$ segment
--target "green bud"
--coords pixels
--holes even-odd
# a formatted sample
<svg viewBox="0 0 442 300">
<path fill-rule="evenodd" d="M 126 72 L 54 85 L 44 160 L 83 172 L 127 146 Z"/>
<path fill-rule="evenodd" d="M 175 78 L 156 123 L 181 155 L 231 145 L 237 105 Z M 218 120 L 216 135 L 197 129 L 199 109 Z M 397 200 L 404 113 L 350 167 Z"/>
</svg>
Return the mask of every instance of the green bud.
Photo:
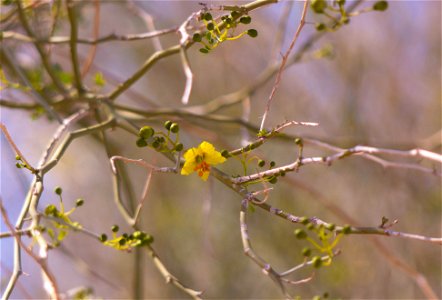
<svg viewBox="0 0 442 300">
<path fill-rule="evenodd" d="M 296 229 L 294 232 L 295 235 L 297 239 L 305 239 L 307 237 L 307 233 L 302 229 Z"/>
<path fill-rule="evenodd" d="M 304 249 L 303 247 L 302 254 L 303 256 L 308 257 L 310 256 L 312 251 L 311 250 L 310 248 L 306 247 Z"/>
<path fill-rule="evenodd" d="M 24 166 L 20 163 L 18 161 L 15 165 L 18 169 L 22 168 Z"/>
<path fill-rule="evenodd" d="M 196 33 L 195 33 L 192 38 L 194 42 L 201 42 L 202 40 L 202 36 L 200 34 Z"/>
<path fill-rule="evenodd" d="M 20 160 L 21 162 L 21 157 L 17 154 L 15 157 L 16 160 Z"/>
<path fill-rule="evenodd" d="M 51 216 L 56 216 L 58 212 L 57 207 L 56 209 L 55 205 L 51 204 L 52 205 L 48 205 L 45 209 L 44 213 L 46 214 L 44 215 Z"/>
<path fill-rule="evenodd" d="M 179 129 L 179 125 L 176 123 L 172 123 L 170 127 L 170 131 L 174 133 L 178 133 L 180 128 Z"/>
<path fill-rule="evenodd" d="M 317 31 L 322 31 L 326 29 L 326 25 L 323 23 L 319 23 L 315 24 L 315 27 Z"/>
<path fill-rule="evenodd" d="M 265 161 L 263 160 L 259 160 L 258 163 L 259 168 L 260 167 L 264 167 L 265 163 Z"/>
<path fill-rule="evenodd" d="M 84 199 L 80 198 L 76 200 L 76 206 L 79 207 L 83 205 L 84 203 Z"/>
<path fill-rule="evenodd" d="M 111 227 L 111 231 L 115 233 L 119 231 L 119 226 L 118 225 L 114 225 Z"/>
<path fill-rule="evenodd" d="M 299 222 L 304 225 L 310 224 L 308 223 L 310 222 L 309 219 L 307 217 L 303 216 L 304 217 L 300 217 Z"/>
<path fill-rule="evenodd" d="M 157 140 L 156 140 L 151 144 L 154 149 L 156 149 L 160 147 L 160 142 Z"/>
<path fill-rule="evenodd" d="M 206 26 L 207 30 L 212 31 L 213 31 L 215 27 L 213 23 L 211 22 L 209 22 Z"/>
<path fill-rule="evenodd" d="M 122 236 L 123 238 L 128 239 L 129 237 L 130 236 L 126 233 L 123 233 Z"/>
<path fill-rule="evenodd" d="M 296 145 L 301 146 L 303 145 L 303 142 L 301 138 L 296 138 L 294 142 L 295 142 Z"/>
<path fill-rule="evenodd" d="M 276 184 L 278 179 L 277 178 L 276 176 L 272 176 L 269 180 L 269 183 L 274 184 Z"/>
<path fill-rule="evenodd" d="M 306 226 L 307 229 L 309 230 L 313 230 L 315 227 L 313 223 L 308 223 Z"/>
<path fill-rule="evenodd" d="M 119 240 L 119 244 L 120 246 L 124 246 L 126 244 L 127 240 L 124 238 L 123 238 Z"/>
<path fill-rule="evenodd" d="M 172 121 L 168 120 L 164 123 L 164 127 L 168 130 L 170 130 L 170 128 L 173 123 Z"/>
<path fill-rule="evenodd" d="M 183 149 L 183 144 L 182 143 L 178 143 L 175 147 L 174 150 L 179 152 L 180 151 L 184 150 Z"/>
<path fill-rule="evenodd" d="M 331 223 L 329 224 L 327 224 L 326 227 L 329 231 L 334 231 L 336 227 L 335 224 Z"/>
<path fill-rule="evenodd" d="M 351 227 L 350 225 L 346 225 L 342 228 L 342 232 L 345 234 L 350 234 L 351 232 Z"/>
<path fill-rule="evenodd" d="M 60 187 L 56 187 L 54 190 L 54 191 L 57 195 L 61 195 L 62 193 L 62 188 Z"/>
<path fill-rule="evenodd" d="M 213 19 L 212 15 L 208 12 L 204 14 L 203 17 L 204 20 L 209 21 Z"/>
<path fill-rule="evenodd" d="M 250 37 L 254 38 L 257 37 L 258 33 L 258 31 L 254 29 L 249 29 L 248 31 L 247 29 L 247 33 Z"/>
<path fill-rule="evenodd" d="M 200 52 L 205 54 L 209 53 L 209 50 L 205 48 L 200 48 L 199 50 Z"/>
<path fill-rule="evenodd" d="M 108 238 L 106 234 L 105 235 L 104 233 L 100 235 L 99 239 L 102 243 L 103 242 L 107 241 L 107 237 Z"/>
<path fill-rule="evenodd" d="M 384 11 L 388 9 L 388 2 L 386 1 L 380 1 L 376 2 L 373 6 L 373 9 L 377 11 Z"/>
<path fill-rule="evenodd" d="M 272 168 L 277 164 L 273 161 L 271 161 L 270 164 L 270 168 Z"/>
<path fill-rule="evenodd" d="M 311 3 L 311 7 L 314 12 L 320 14 L 322 14 L 327 7 L 327 3 L 326 0 L 312 0 Z"/>
<path fill-rule="evenodd" d="M 235 19 L 235 18 L 239 17 L 240 13 L 237 11 L 232 11 L 231 13 L 231 17 Z"/>
<path fill-rule="evenodd" d="M 316 256 L 312 258 L 312 264 L 314 268 L 318 268 L 321 267 L 322 263 L 322 261 L 321 257 L 317 256 Z"/>
<path fill-rule="evenodd" d="M 136 142 L 137 147 L 146 147 L 148 145 L 146 140 L 142 138 L 138 138 Z"/>
<path fill-rule="evenodd" d="M 228 150 L 222 150 L 221 153 L 222 156 L 226 158 L 229 158 L 230 156 L 230 154 Z"/>
<path fill-rule="evenodd" d="M 240 23 L 245 24 L 250 24 L 251 22 L 251 17 L 249 16 L 244 16 L 240 18 Z"/>
<path fill-rule="evenodd" d="M 233 22 L 232 18 L 228 17 L 226 17 L 224 21 L 226 24 L 231 25 Z"/>
<path fill-rule="evenodd" d="M 148 139 L 153 136 L 155 132 L 153 128 L 150 126 L 145 126 L 141 128 L 139 132 L 139 137 L 146 139 Z"/>
<path fill-rule="evenodd" d="M 133 238 L 141 240 L 145 238 L 146 238 L 146 233 L 139 231 L 135 231 L 133 234 Z"/>
</svg>

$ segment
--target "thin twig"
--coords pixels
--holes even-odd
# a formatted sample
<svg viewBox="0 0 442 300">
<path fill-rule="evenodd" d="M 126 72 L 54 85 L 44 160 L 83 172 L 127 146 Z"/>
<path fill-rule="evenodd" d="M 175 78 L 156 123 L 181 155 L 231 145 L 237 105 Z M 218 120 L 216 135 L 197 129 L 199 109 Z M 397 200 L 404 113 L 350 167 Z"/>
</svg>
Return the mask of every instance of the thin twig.
<svg viewBox="0 0 442 300">
<path fill-rule="evenodd" d="M 303 27 L 304 27 L 308 4 L 308 0 L 305 0 L 302 12 L 300 21 L 297 29 L 290 45 L 288 49 L 284 55 L 282 59 L 281 65 L 278 72 L 270 95 L 268 99 L 264 113 L 262 119 L 260 130 L 261 132 L 264 128 L 264 126 L 273 98 L 281 80 L 283 71 L 287 62 L 289 56 L 294 46 Z"/>
<path fill-rule="evenodd" d="M 68 13 L 68 17 L 70 24 L 70 48 L 73 73 L 74 73 L 75 84 L 79 94 L 82 94 L 85 90 L 82 83 L 82 78 L 80 69 L 80 65 L 78 60 L 77 47 L 78 33 L 78 29 L 77 18 L 74 5 L 76 4 L 71 0 L 67 0 L 66 3 Z"/>
</svg>

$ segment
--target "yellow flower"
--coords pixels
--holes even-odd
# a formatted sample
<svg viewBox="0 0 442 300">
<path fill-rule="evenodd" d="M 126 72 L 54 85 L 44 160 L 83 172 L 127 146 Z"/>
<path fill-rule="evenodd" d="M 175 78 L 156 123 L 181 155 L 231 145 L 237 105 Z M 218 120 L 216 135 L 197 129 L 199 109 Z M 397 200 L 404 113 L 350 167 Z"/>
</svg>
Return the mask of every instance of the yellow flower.
<svg viewBox="0 0 442 300">
<path fill-rule="evenodd" d="M 210 165 L 216 165 L 225 162 L 226 158 L 222 156 L 220 152 L 216 151 L 213 145 L 209 143 L 204 141 L 196 148 L 192 148 L 187 150 L 184 155 L 185 162 L 181 171 L 181 175 L 188 175 L 196 171 L 203 181 L 207 180 L 210 173 Z"/>
</svg>

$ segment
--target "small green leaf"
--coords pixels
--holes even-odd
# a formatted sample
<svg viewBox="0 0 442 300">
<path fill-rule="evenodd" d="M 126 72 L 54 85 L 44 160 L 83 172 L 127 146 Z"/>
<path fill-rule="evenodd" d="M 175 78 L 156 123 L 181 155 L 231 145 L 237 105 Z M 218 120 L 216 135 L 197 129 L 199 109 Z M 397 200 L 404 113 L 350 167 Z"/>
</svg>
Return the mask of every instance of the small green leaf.
<svg viewBox="0 0 442 300">
<path fill-rule="evenodd" d="M 97 86 L 101 87 L 105 86 L 106 82 L 106 81 L 102 73 L 101 72 L 97 72 L 94 76 L 94 82 Z"/>
</svg>

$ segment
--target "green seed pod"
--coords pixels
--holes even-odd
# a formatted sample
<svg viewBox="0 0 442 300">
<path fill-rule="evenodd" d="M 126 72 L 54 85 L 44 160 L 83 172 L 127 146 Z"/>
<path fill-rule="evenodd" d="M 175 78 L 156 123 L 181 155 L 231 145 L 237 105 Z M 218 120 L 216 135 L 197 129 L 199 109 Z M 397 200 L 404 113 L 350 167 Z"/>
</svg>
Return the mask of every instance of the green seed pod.
<svg viewBox="0 0 442 300">
<path fill-rule="evenodd" d="M 23 168 L 23 165 L 20 163 L 18 161 L 15 165 L 18 169 Z"/>
<path fill-rule="evenodd" d="M 376 2 L 373 6 L 373 9 L 377 11 L 384 11 L 388 9 L 388 2 L 386 1 L 380 1 Z"/>
<path fill-rule="evenodd" d="M 251 22 L 251 17 L 249 16 L 244 16 L 240 18 L 240 23 L 245 24 L 250 24 Z"/>
<path fill-rule="evenodd" d="M 111 227 L 111 231 L 115 233 L 119 231 L 119 226 L 118 225 L 114 225 Z"/>
<path fill-rule="evenodd" d="M 80 198 L 76 200 L 76 206 L 79 207 L 83 205 L 84 203 L 84 199 Z"/>
<path fill-rule="evenodd" d="M 258 163 L 259 168 L 260 167 L 264 167 L 265 163 L 265 161 L 263 160 L 259 160 Z"/>
<path fill-rule="evenodd" d="M 196 42 L 201 42 L 202 40 L 202 36 L 200 34 L 196 33 L 195 33 L 192 38 L 193 41 Z"/>
<path fill-rule="evenodd" d="M 120 239 L 118 243 L 119 243 L 120 246 L 124 246 L 126 244 L 127 240 L 125 238 L 121 238 L 123 239 Z"/>
<path fill-rule="evenodd" d="M 16 160 L 20 160 L 21 162 L 21 157 L 17 154 L 15 157 Z"/>
<path fill-rule="evenodd" d="M 146 139 L 148 139 L 153 136 L 155 132 L 153 128 L 150 126 L 145 126 L 141 128 L 139 132 L 139 137 Z"/>
<path fill-rule="evenodd" d="M 269 180 L 269 183 L 274 184 L 276 184 L 278 179 L 277 178 L 276 176 L 272 176 Z"/>
<path fill-rule="evenodd" d="M 209 50 L 205 48 L 200 48 L 199 50 L 200 52 L 205 54 L 209 53 Z"/>
<path fill-rule="evenodd" d="M 254 38 L 258 36 L 258 31 L 254 29 L 249 29 L 248 31 L 247 29 L 247 33 L 250 37 Z"/>
<path fill-rule="evenodd" d="M 180 151 L 184 150 L 183 149 L 183 144 L 182 143 L 178 143 L 175 147 L 174 150 L 179 152 Z"/>
<path fill-rule="evenodd" d="M 318 268 L 321 267 L 322 263 L 321 257 L 317 256 L 316 256 L 312 258 L 312 264 L 314 268 Z"/>
<path fill-rule="evenodd" d="M 312 0 L 311 3 L 311 7 L 314 12 L 320 14 L 324 13 L 324 11 L 327 7 L 327 1 L 325 0 Z"/>
<path fill-rule="evenodd" d="M 56 187 L 54 190 L 54 191 L 57 195 L 61 195 L 62 193 L 62 188 L 60 187 Z"/>
<path fill-rule="evenodd" d="M 345 225 L 342 230 L 343 233 L 346 234 L 350 234 L 351 232 L 351 226 L 349 225 Z"/>
<path fill-rule="evenodd" d="M 209 22 L 206 27 L 208 29 L 206 30 L 213 31 L 215 27 L 213 23 L 211 22 Z"/>
<path fill-rule="evenodd" d="M 296 229 L 294 232 L 295 235 L 297 239 L 305 239 L 307 237 L 307 233 L 302 229 Z"/>
<path fill-rule="evenodd" d="M 319 23 L 315 24 L 315 27 L 317 31 L 322 31 L 326 29 L 326 25 L 323 23 Z"/>
<path fill-rule="evenodd" d="M 304 257 L 308 257 L 310 256 L 312 251 L 311 250 L 310 248 L 306 247 L 304 249 L 303 247 L 302 254 Z"/>
<path fill-rule="evenodd" d="M 178 127 L 180 126 L 176 123 L 172 123 L 170 129 L 170 131 L 174 133 L 178 133 L 180 128 Z"/>
<path fill-rule="evenodd" d="M 212 15 L 208 12 L 204 14 L 203 17 L 204 20 L 209 21 L 213 19 Z"/>
<path fill-rule="evenodd" d="M 136 142 L 137 147 L 146 147 L 148 144 L 146 140 L 142 138 L 138 138 Z"/>
<path fill-rule="evenodd" d="M 270 168 L 272 168 L 277 164 L 273 161 L 271 161 L 270 164 Z"/>
</svg>

